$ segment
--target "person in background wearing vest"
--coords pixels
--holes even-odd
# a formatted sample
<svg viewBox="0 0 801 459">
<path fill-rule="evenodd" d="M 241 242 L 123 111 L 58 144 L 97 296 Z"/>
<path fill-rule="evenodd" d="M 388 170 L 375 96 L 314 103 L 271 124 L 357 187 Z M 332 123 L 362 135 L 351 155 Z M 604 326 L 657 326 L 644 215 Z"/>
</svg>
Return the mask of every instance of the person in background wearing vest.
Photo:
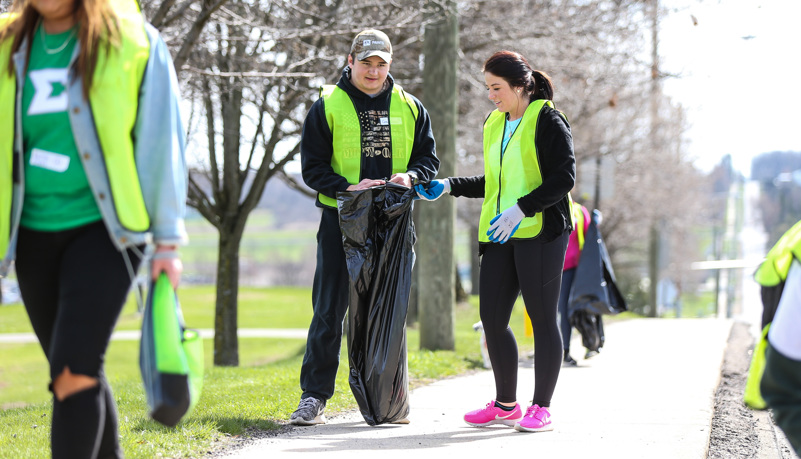
<svg viewBox="0 0 801 459">
<path fill-rule="evenodd" d="M 590 223 L 590 216 L 586 207 L 572 200 L 571 205 L 573 219 L 576 229 L 570 234 L 563 267 L 561 287 L 558 304 L 559 322 L 562 339 L 563 355 L 563 364 L 569 366 L 577 366 L 577 362 L 570 354 L 570 344 L 572 329 L 569 319 L 568 302 L 577 266 L 584 243 L 584 235 Z"/>
<path fill-rule="evenodd" d="M 801 324 L 801 220 L 781 237 L 756 272 L 755 278 L 762 287 L 763 307 L 763 329 L 767 330 L 763 374 L 758 374 L 759 347 L 754 352 L 755 361 L 749 374 L 749 383 L 746 387 L 746 403 L 759 409 L 770 408 L 776 423 L 786 435 L 797 455 L 801 456 L 801 334 L 798 329 Z M 753 379 L 756 384 L 756 393 L 748 393 Z"/>
<path fill-rule="evenodd" d="M 389 71 L 392 60 L 392 46 L 386 34 L 377 30 L 364 30 L 353 41 L 339 83 L 322 87 L 321 96 L 311 107 L 304 123 L 300 147 L 303 179 L 308 186 L 318 192 L 317 206 L 323 209 L 318 233 L 317 263 L 312 292 L 313 316 L 308 333 L 307 344 L 300 374 L 301 399 L 297 409 L 290 417 L 290 423 L 297 425 L 313 425 L 325 423 L 324 406 L 333 395 L 339 360 L 344 319 L 348 307 L 349 281 L 337 209 L 336 196 L 337 191 L 353 191 L 384 185 L 386 180 L 410 187 L 419 180 L 429 181 L 435 177 L 439 167 L 429 115 L 421 103 L 395 83 Z"/>
<path fill-rule="evenodd" d="M 165 272 L 176 287 L 183 269 L 175 247 L 187 240 L 183 219 L 187 189 L 183 128 L 180 115 L 177 79 L 168 49 L 156 30 L 145 22 L 134 0 L 14 0 L 10 13 L 0 16 L 0 214 L 0 275 L 6 275 L 13 260 L 24 306 L 49 363 L 50 389 L 53 393 L 51 448 L 53 458 L 121 458 L 116 405 L 104 372 L 104 357 L 114 328 L 147 245 L 155 242 L 151 276 Z"/>
<path fill-rule="evenodd" d="M 553 85 L 548 75 L 532 68 L 522 55 L 509 51 L 498 51 L 485 62 L 483 69 L 489 100 L 497 107 L 484 122 L 483 134 L 485 174 L 480 176 L 448 178 L 418 185 L 416 191 L 421 199 L 434 200 L 444 194 L 484 199 L 479 224 L 479 238 L 482 257 L 480 276 L 480 317 L 486 334 L 487 346 L 495 379 L 496 395 L 484 408 L 467 413 L 463 419 L 471 426 L 504 424 L 526 432 L 553 430 L 550 405 L 562 362 L 562 344 L 556 318 L 562 271 L 569 234 L 572 229 L 569 193 L 575 182 L 575 159 L 570 128 L 565 116 L 553 107 Z M 518 347 L 509 323 L 514 304 L 520 292 L 533 326 L 535 345 L 535 386 L 532 405 L 523 413 L 517 400 Z"/>
</svg>

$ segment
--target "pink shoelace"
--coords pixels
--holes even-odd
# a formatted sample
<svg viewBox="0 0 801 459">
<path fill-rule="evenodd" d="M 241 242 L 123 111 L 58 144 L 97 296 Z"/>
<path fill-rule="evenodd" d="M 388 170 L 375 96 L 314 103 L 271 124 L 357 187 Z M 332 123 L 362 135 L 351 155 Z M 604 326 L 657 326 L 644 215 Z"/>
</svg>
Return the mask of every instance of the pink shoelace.
<svg viewBox="0 0 801 459">
<path fill-rule="evenodd" d="M 545 408 L 535 404 L 535 405 L 530 406 L 527 410 L 525 417 L 532 417 L 538 421 L 543 422 L 544 417 L 549 414 L 549 411 Z"/>
</svg>

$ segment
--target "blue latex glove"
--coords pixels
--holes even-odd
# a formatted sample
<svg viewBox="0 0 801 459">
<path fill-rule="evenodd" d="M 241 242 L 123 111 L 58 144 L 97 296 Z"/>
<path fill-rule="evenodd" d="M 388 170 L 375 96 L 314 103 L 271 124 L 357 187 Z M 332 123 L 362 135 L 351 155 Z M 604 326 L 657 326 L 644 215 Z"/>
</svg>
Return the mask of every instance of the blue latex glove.
<svg viewBox="0 0 801 459">
<path fill-rule="evenodd" d="M 518 228 L 522 220 L 525 216 L 517 203 L 511 207 L 505 210 L 490 221 L 490 226 L 487 234 L 492 242 L 504 243 L 509 240 L 514 233 Z"/>
<path fill-rule="evenodd" d="M 419 184 L 415 186 L 415 190 L 420 199 L 428 201 L 433 201 L 439 198 L 442 194 L 450 192 L 450 182 L 445 178 L 444 180 L 434 180 L 426 184 Z"/>
</svg>

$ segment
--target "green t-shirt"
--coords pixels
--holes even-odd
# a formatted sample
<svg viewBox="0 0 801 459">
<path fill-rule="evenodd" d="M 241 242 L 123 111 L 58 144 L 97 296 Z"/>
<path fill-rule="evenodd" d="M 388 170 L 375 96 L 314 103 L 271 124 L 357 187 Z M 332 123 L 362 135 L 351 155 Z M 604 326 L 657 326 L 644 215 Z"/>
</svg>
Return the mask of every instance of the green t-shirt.
<svg viewBox="0 0 801 459">
<path fill-rule="evenodd" d="M 40 231 L 58 231 L 73 228 L 99 220 L 101 216 L 90 187 L 75 143 L 68 115 L 67 80 L 68 68 L 76 41 L 76 28 L 60 34 L 47 35 L 40 24 L 33 37 L 29 63 L 23 91 L 22 106 L 22 120 L 24 151 L 25 192 L 21 221 L 21 226 Z"/>
</svg>

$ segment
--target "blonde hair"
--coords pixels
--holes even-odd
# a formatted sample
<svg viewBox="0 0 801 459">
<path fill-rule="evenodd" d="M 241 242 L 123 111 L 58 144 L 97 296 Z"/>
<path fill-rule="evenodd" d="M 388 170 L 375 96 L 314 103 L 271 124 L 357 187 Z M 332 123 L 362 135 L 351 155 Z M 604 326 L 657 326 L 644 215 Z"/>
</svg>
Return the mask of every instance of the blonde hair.
<svg viewBox="0 0 801 459">
<path fill-rule="evenodd" d="M 102 43 L 102 50 L 108 54 L 112 45 L 117 46 L 119 42 L 119 26 L 117 17 L 108 0 L 74 0 L 74 9 L 73 14 L 78 30 L 78 37 L 80 44 L 80 48 L 76 64 L 77 75 L 82 78 L 84 95 L 87 99 L 93 81 L 93 77 Z M 25 38 L 31 43 L 38 24 L 41 20 L 41 16 L 32 5 L 30 0 L 14 0 L 9 11 L 13 18 L 0 32 L 0 43 L 8 39 L 13 40 L 7 66 L 7 70 L 11 75 L 14 71 L 13 55 L 18 52 Z"/>
</svg>

